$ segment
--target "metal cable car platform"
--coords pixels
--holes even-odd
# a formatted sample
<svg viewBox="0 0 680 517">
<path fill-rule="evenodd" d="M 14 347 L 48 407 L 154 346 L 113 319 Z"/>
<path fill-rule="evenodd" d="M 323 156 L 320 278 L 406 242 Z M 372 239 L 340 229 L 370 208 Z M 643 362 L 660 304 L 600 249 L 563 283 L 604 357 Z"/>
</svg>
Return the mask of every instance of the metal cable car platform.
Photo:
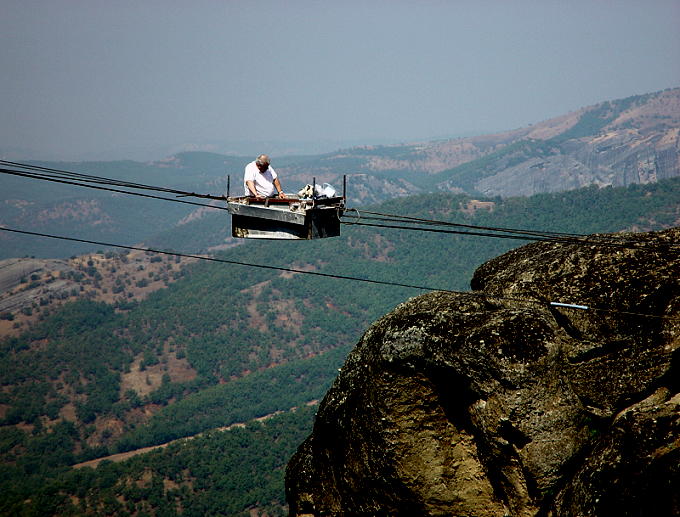
<svg viewBox="0 0 680 517">
<path fill-rule="evenodd" d="M 301 198 L 296 195 L 289 195 L 285 199 L 275 198 L 258 199 L 254 197 L 229 197 L 227 201 L 232 224 L 232 236 L 238 238 L 273 239 L 301 239 L 306 240 L 340 236 L 340 220 L 345 208 L 345 196 L 317 198 Z"/>
</svg>

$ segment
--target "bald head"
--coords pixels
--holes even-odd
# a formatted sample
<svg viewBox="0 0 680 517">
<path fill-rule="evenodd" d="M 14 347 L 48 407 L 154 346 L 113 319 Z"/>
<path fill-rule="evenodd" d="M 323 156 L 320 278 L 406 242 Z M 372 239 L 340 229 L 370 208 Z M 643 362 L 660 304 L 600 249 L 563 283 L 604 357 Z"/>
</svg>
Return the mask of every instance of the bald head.
<svg viewBox="0 0 680 517">
<path fill-rule="evenodd" d="M 262 154 L 257 157 L 256 161 L 256 165 L 261 166 L 259 165 L 265 166 L 269 166 L 270 164 L 270 160 L 267 154 Z"/>
</svg>

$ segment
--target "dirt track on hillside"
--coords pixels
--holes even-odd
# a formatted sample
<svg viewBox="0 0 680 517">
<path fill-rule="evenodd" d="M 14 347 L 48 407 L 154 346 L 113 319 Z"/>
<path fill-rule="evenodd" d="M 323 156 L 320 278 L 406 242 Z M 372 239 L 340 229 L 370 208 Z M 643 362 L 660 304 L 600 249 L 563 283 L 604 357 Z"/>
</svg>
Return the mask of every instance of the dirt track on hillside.
<svg viewBox="0 0 680 517">
<path fill-rule="evenodd" d="M 121 462 L 138 455 L 150 452 L 154 450 L 164 448 L 171 444 L 189 440 L 200 436 L 208 432 L 221 431 L 228 431 L 237 428 L 242 428 L 246 426 L 246 422 L 240 422 L 226 426 L 202 432 L 192 436 L 180 438 L 158 445 L 146 447 L 95 459 L 73 465 L 72 468 L 76 469 L 85 467 L 96 468 L 100 463 L 104 461 Z M 252 422 L 261 422 L 269 419 L 279 414 L 283 413 L 283 411 L 278 411 L 264 416 L 253 419 Z M 313 400 L 305 404 L 308 406 L 317 405 L 319 400 Z M 293 407 L 288 411 L 295 411 L 298 407 Z"/>
</svg>

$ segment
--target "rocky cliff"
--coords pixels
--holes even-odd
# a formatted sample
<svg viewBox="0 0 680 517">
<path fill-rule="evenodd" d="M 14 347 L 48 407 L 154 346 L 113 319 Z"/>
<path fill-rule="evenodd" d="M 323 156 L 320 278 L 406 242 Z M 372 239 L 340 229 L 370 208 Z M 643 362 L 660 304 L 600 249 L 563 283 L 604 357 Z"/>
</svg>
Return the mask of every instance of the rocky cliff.
<svg viewBox="0 0 680 517">
<path fill-rule="evenodd" d="M 442 174 L 448 178 L 438 184 L 439 189 L 455 191 L 461 187 L 468 192 L 477 192 L 490 196 L 522 196 L 545 192 L 566 191 L 591 185 L 606 186 L 623 186 L 648 183 L 680 175 L 680 88 L 656 93 L 601 103 L 578 111 L 568 116 L 550 120 L 529 128 L 508 133 L 507 145 L 480 160 Z"/>
<path fill-rule="evenodd" d="M 408 300 L 370 327 L 350 355 L 319 409 L 313 431 L 289 462 L 285 483 L 291 515 L 458 515 L 473 516 L 680 515 L 680 287 L 680 228 L 657 233 L 622 236 L 632 247 L 573 244 L 537 243 L 514 250 L 481 266 L 474 275 L 471 294 L 436 292 Z M 555 306 L 550 302 L 584 305 L 589 309 Z"/>
</svg>

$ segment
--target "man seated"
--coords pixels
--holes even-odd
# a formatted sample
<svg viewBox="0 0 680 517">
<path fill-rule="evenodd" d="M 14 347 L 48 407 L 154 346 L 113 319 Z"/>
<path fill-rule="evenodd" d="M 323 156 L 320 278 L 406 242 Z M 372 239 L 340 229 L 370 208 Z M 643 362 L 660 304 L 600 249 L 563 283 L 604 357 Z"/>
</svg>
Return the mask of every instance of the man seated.
<svg viewBox="0 0 680 517">
<path fill-rule="evenodd" d="M 283 191 L 277 174 L 270 165 L 270 158 L 266 155 L 262 153 L 255 161 L 251 162 L 245 167 L 244 178 L 244 187 L 246 196 L 253 196 L 259 199 L 278 196 L 280 198 L 286 197 Z"/>
</svg>

